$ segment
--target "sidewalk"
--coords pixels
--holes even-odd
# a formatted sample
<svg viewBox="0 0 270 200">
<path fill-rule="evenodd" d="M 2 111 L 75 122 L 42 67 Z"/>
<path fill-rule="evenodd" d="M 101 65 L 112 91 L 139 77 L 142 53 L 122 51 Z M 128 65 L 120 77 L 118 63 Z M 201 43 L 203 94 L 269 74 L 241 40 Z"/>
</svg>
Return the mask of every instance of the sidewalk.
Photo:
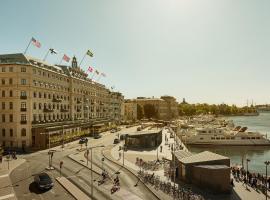
<svg viewBox="0 0 270 200">
<path fill-rule="evenodd" d="M 9 200 L 15 200 L 17 199 L 15 195 L 11 181 L 9 177 L 10 173 L 17 167 L 25 162 L 25 160 L 23 159 L 18 158 L 17 160 L 11 160 L 8 162 L 5 157 L 0 165 L 0 200 L 4 200 L 8 199 Z M 9 164 L 9 166 L 7 165 Z"/>
</svg>

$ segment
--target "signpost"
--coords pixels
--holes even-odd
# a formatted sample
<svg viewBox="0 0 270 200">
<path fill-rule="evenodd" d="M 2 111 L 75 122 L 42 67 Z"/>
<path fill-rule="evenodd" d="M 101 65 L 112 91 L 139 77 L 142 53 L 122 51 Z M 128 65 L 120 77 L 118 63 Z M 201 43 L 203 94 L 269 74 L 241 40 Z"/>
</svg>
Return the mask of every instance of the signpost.
<svg viewBox="0 0 270 200">
<path fill-rule="evenodd" d="M 60 177 L 61 175 L 61 170 L 63 165 L 63 161 L 60 161 Z"/>
</svg>

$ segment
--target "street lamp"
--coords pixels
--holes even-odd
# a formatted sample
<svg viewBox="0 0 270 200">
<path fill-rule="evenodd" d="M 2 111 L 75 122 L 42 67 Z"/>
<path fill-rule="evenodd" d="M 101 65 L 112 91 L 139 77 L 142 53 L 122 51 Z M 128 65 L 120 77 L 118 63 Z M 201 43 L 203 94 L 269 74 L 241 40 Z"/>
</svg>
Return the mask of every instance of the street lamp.
<svg viewBox="0 0 270 200">
<path fill-rule="evenodd" d="M 89 148 L 91 152 L 91 195 L 93 198 L 93 176 L 92 163 L 93 163 L 92 158 L 92 149 L 103 147 L 106 147 L 103 145 L 98 145 L 100 146 L 89 147 Z"/>
<path fill-rule="evenodd" d="M 247 170 L 246 175 L 246 188 L 247 190 L 248 180 L 248 162 L 250 162 L 250 159 L 246 159 Z"/>
<path fill-rule="evenodd" d="M 268 190 L 267 185 L 267 168 L 270 163 L 270 161 L 266 161 L 264 162 L 266 166 L 266 178 L 265 185 L 266 195 L 265 193 L 266 197 L 266 200 L 268 199 L 267 190 Z"/>
</svg>

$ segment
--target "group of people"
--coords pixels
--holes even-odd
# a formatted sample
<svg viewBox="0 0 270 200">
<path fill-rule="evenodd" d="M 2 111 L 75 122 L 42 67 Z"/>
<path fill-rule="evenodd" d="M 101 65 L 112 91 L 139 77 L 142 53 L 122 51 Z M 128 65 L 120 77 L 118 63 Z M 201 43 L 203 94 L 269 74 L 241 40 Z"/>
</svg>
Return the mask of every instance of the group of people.
<svg viewBox="0 0 270 200">
<path fill-rule="evenodd" d="M 262 189 L 266 187 L 267 187 L 268 190 L 270 190 L 270 177 L 266 177 L 266 176 L 259 173 L 252 173 L 246 170 L 242 167 L 240 167 L 234 166 L 236 167 L 231 167 L 231 171 L 233 176 L 234 176 L 235 180 L 244 182 L 243 183 L 243 184 L 250 185 L 252 188 L 257 189 Z M 232 183 L 233 186 L 233 180 L 231 183 Z"/>
</svg>

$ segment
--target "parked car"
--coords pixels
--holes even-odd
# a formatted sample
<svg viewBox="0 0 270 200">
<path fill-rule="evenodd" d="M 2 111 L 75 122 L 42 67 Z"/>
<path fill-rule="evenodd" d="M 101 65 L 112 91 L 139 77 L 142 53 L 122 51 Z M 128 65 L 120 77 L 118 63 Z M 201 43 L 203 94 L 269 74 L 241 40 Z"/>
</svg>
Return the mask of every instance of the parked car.
<svg viewBox="0 0 270 200">
<path fill-rule="evenodd" d="M 117 138 L 115 138 L 113 143 L 116 144 L 117 144 L 121 141 Z"/>
<path fill-rule="evenodd" d="M 44 190 L 51 189 L 54 185 L 54 184 L 50 176 L 46 173 L 42 173 L 35 175 L 34 180 L 34 181 L 39 189 Z"/>
<path fill-rule="evenodd" d="M 95 134 L 94 137 L 94 139 L 98 139 L 102 137 L 101 136 L 100 134 Z"/>
<path fill-rule="evenodd" d="M 80 144 L 84 144 L 88 142 L 88 139 L 86 138 L 80 138 L 79 143 Z"/>
<path fill-rule="evenodd" d="M 114 133 L 116 132 L 116 129 L 113 129 L 109 132 Z"/>
</svg>

